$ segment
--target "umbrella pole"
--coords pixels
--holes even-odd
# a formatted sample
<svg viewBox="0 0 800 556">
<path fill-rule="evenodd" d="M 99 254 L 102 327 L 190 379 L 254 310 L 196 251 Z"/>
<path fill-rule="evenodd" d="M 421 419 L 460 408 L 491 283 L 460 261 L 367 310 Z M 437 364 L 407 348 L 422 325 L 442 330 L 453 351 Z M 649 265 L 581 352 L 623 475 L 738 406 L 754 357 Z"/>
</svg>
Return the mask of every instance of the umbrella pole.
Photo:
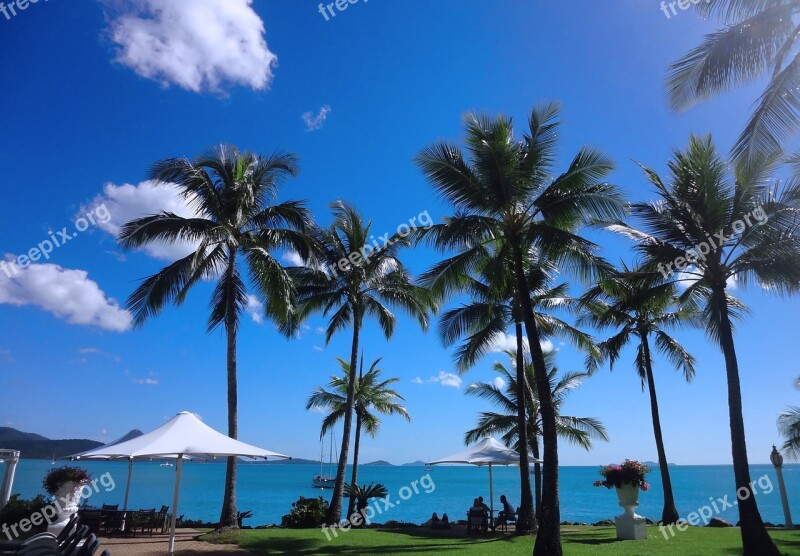
<svg viewBox="0 0 800 556">
<path fill-rule="evenodd" d="M 127 512 L 132 472 L 133 462 L 133 458 L 129 458 L 128 473 L 127 478 L 125 495 L 124 499 L 122 519 L 122 524 L 121 528 L 124 532 L 126 529 Z"/>
<path fill-rule="evenodd" d="M 493 482 L 492 469 L 492 465 L 490 462 L 488 466 L 489 468 L 490 492 L 490 497 L 491 523 L 494 527 L 494 521 L 493 498 Z"/>
<path fill-rule="evenodd" d="M 183 454 L 179 454 L 177 459 L 176 468 L 176 474 L 173 501 L 173 512 L 171 518 L 169 543 L 168 554 L 174 554 L 175 535 L 176 525 L 176 519 L 178 510 L 179 492 L 180 482 L 183 460 Z"/>
</svg>

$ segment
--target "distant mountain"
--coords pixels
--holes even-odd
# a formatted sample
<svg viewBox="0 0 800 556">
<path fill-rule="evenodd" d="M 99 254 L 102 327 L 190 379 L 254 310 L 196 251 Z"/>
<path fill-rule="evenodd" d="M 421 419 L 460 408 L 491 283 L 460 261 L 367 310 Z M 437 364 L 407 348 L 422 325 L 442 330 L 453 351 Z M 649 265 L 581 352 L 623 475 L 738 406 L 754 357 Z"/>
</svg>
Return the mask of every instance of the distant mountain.
<svg viewBox="0 0 800 556">
<path fill-rule="evenodd" d="M 272 464 L 307 464 L 320 465 L 320 460 L 312 460 L 300 458 L 294 458 L 290 460 L 275 458 L 277 459 L 267 461 L 261 463 Z"/>
<path fill-rule="evenodd" d="M 644 461 L 643 464 L 646 465 L 652 469 L 656 469 L 660 467 L 658 462 L 650 461 Z M 677 465 L 678 464 L 672 463 L 668 463 L 668 467 L 673 467 Z"/>
<path fill-rule="evenodd" d="M 380 460 L 372 462 L 364 464 L 362 465 L 366 466 L 393 466 L 393 464 L 383 460 Z"/>
<path fill-rule="evenodd" d="M 60 458 L 102 446 L 102 442 L 85 439 L 75 439 L 53 440 L 37 434 L 24 432 L 8 427 L 0 427 L 0 448 L 7 449 L 20 450 L 22 459 L 49 459 L 53 457 Z"/>
<path fill-rule="evenodd" d="M 414 462 L 402 464 L 402 466 L 413 467 L 422 467 L 426 466 L 426 463 L 422 461 L 418 460 Z"/>
</svg>

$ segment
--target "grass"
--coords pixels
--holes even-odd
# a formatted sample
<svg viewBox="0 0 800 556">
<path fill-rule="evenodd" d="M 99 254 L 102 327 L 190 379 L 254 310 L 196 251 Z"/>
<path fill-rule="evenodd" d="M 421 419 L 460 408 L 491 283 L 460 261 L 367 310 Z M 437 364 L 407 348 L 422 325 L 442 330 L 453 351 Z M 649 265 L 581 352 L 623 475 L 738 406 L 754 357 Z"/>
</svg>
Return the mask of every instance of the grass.
<svg viewBox="0 0 800 556">
<path fill-rule="evenodd" d="M 531 556 L 534 538 L 498 535 L 483 537 L 465 537 L 462 530 L 451 531 L 449 535 L 435 534 L 425 529 L 385 530 L 376 529 L 339 532 L 339 536 L 328 541 L 320 530 L 263 529 L 259 530 L 244 530 L 234 533 L 204 535 L 203 540 L 216 543 L 233 543 L 256 554 L 271 555 L 291 555 L 412 554 L 419 555 L 452 553 L 479 556 L 495 556 L 500 553 L 511 556 Z M 644 541 L 616 541 L 614 527 L 565 527 L 563 531 L 564 552 L 566 556 L 730 556 L 742 554 L 739 529 L 690 528 L 684 532 L 676 532 L 675 537 L 666 540 L 656 527 L 648 527 L 648 539 Z M 800 556 L 800 531 L 770 531 L 782 553 Z"/>
</svg>

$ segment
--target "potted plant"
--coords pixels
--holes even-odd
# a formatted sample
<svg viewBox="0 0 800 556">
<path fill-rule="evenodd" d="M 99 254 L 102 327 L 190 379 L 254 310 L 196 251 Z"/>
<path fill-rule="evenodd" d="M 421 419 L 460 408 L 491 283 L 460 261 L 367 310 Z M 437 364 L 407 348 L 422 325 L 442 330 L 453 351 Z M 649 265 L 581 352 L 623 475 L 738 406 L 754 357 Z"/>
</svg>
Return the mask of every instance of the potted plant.
<svg viewBox="0 0 800 556">
<path fill-rule="evenodd" d="M 52 469 L 45 477 L 42 484 L 46 492 L 53 497 L 58 519 L 59 520 L 48 528 L 49 532 L 56 532 L 63 528 L 69 520 L 79 509 L 78 505 L 82 488 L 91 482 L 91 476 L 86 470 L 76 467 L 63 466 L 59 468 Z"/>
<path fill-rule="evenodd" d="M 617 534 L 619 539 L 632 539 L 637 540 L 646 538 L 645 519 L 634 512 L 635 508 L 638 507 L 638 496 L 639 490 L 646 491 L 651 487 L 645 480 L 645 475 L 652 470 L 643 463 L 633 460 L 626 460 L 620 465 L 609 465 L 601 468 L 600 474 L 603 479 L 595 481 L 594 486 L 598 487 L 615 488 L 618 496 L 620 506 L 624 508 L 624 513 L 616 518 Z"/>
</svg>

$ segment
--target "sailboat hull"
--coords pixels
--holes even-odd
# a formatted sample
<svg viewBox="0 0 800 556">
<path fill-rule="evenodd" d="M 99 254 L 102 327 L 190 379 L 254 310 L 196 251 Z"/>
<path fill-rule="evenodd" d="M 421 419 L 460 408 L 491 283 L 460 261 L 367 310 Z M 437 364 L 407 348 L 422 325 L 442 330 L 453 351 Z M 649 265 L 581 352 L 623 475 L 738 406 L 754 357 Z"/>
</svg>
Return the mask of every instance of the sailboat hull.
<svg viewBox="0 0 800 556">
<path fill-rule="evenodd" d="M 325 489 L 326 488 L 333 488 L 335 484 L 335 478 L 323 476 L 317 476 L 312 479 L 312 487 L 315 488 Z"/>
</svg>

